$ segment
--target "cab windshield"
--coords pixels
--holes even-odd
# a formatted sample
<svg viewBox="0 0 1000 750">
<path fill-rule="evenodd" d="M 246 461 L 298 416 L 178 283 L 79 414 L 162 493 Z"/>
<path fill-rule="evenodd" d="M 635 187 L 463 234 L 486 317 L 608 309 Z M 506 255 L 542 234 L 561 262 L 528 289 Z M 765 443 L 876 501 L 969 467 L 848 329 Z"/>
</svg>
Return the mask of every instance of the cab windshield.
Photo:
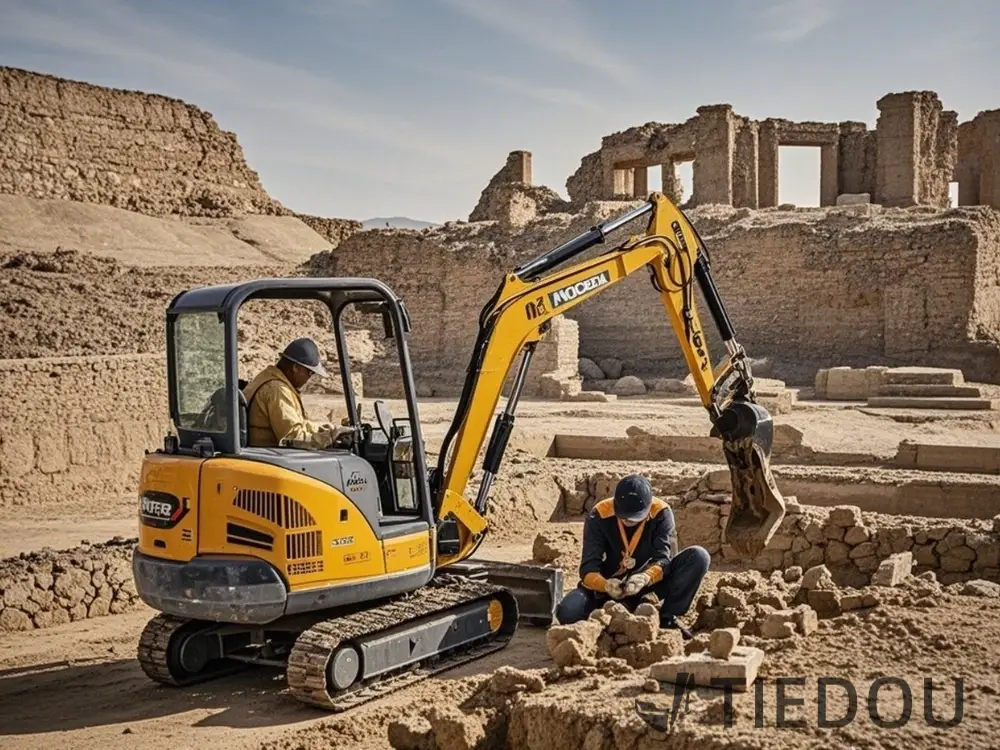
<svg viewBox="0 0 1000 750">
<path fill-rule="evenodd" d="M 181 313 L 173 322 L 174 389 L 177 407 L 176 426 L 181 429 L 221 433 L 227 432 L 228 423 L 225 399 L 226 370 L 225 325 L 217 312 Z"/>
</svg>

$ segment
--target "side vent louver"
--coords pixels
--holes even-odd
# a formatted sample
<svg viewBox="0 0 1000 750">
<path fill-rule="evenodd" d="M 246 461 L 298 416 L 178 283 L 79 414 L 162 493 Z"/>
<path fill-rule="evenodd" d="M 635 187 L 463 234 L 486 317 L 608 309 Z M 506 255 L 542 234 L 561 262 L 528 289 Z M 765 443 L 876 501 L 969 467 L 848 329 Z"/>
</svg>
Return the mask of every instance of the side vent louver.
<svg viewBox="0 0 1000 750">
<path fill-rule="evenodd" d="M 305 558 L 318 557 L 322 556 L 321 531 L 317 530 L 290 534 L 286 535 L 286 557 L 292 560 Z"/>
<path fill-rule="evenodd" d="M 294 529 L 305 528 L 316 525 L 315 519 L 307 509 L 294 499 L 277 493 L 255 490 L 240 489 L 233 501 L 234 506 L 268 521 L 284 529 Z"/>
<path fill-rule="evenodd" d="M 227 543 L 257 548 L 269 551 L 273 549 L 273 545 L 274 539 L 271 535 L 233 523 L 227 523 Z"/>
</svg>

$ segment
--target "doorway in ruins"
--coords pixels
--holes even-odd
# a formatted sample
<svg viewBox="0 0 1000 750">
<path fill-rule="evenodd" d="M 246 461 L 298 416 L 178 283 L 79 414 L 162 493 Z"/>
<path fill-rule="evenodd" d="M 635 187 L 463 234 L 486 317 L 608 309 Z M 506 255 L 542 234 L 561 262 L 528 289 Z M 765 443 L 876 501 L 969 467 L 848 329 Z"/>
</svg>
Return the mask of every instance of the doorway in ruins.
<svg viewBox="0 0 1000 750">
<path fill-rule="evenodd" d="M 951 208 L 957 207 L 960 205 L 959 192 L 959 184 L 957 181 L 949 182 L 948 188 L 949 206 Z"/>
<path fill-rule="evenodd" d="M 821 148 L 816 146 L 782 145 L 778 147 L 778 204 L 792 204 L 799 207 L 819 207 L 821 203 Z"/>
</svg>

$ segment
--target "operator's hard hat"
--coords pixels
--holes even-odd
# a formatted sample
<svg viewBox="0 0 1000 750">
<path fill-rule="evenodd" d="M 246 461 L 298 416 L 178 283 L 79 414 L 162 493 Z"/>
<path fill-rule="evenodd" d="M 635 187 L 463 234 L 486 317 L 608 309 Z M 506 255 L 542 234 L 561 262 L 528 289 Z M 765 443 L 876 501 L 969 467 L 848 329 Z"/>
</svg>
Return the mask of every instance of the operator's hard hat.
<svg viewBox="0 0 1000 750">
<path fill-rule="evenodd" d="M 322 377 L 327 378 L 329 374 L 321 362 L 319 348 L 311 338 L 300 338 L 290 342 L 282 353 L 282 357 L 305 368 Z"/>
<path fill-rule="evenodd" d="M 621 480 L 616 487 L 613 502 L 615 515 L 624 522 L 641 522 L 648 514 L 652 503 L 653 491 L 648 479 L 638 475 L 629 475 Z"/>
</svg>

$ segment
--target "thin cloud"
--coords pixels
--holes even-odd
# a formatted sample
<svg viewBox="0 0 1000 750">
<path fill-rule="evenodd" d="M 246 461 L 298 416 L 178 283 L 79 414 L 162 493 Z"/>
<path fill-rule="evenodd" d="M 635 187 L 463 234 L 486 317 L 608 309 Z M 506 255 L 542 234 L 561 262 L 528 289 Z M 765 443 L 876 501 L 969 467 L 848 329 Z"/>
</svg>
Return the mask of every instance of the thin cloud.
<svg viewBox="0 0 1000 750">
<path fill-rule="evenodd" d="M 444 4 L 482 24 L 502 32 L 528 45 L 578 66 L 588 69 L 630 87 L 637 83 L 639 72 L 620 58 L 604 48 L 600 39 L 590 32 L 580 18 L 577 7 L 567 0 L 454 0 L 439 0 Z"/>
<path fill-rule="evenodd" d="M 758 34 L 758 38 L 770 41 L 787 42 L 799 41 L 828 24 L 837 17 L 841 9 L 839 0 L 773 0 L 755 13 L 764 29 Z"/>
<path fill-rule="evenodd" d="M 117 0 L 76 0 L 72 8 L 46 9 L 44 1 L 18 2 L 5 8 L 5 22 L 0 28 L 0 38 L 47 48 L 72 58 L 82 55 L 153 70 L 187 93 L 210 94 L 213 101 L 227 100 L 236 106 L 293 115 L 295 119 L 332 133 L 346 134 L 401 151 L 459 164 L 463 162 L 454 145 L 420 133 L 414 125 L 397 118 L 388 125 L 384 114 L 369 112 L 351 92 L 332 79 L 243 54 L 185 30 L 177 31 Z"/>
</svg>

